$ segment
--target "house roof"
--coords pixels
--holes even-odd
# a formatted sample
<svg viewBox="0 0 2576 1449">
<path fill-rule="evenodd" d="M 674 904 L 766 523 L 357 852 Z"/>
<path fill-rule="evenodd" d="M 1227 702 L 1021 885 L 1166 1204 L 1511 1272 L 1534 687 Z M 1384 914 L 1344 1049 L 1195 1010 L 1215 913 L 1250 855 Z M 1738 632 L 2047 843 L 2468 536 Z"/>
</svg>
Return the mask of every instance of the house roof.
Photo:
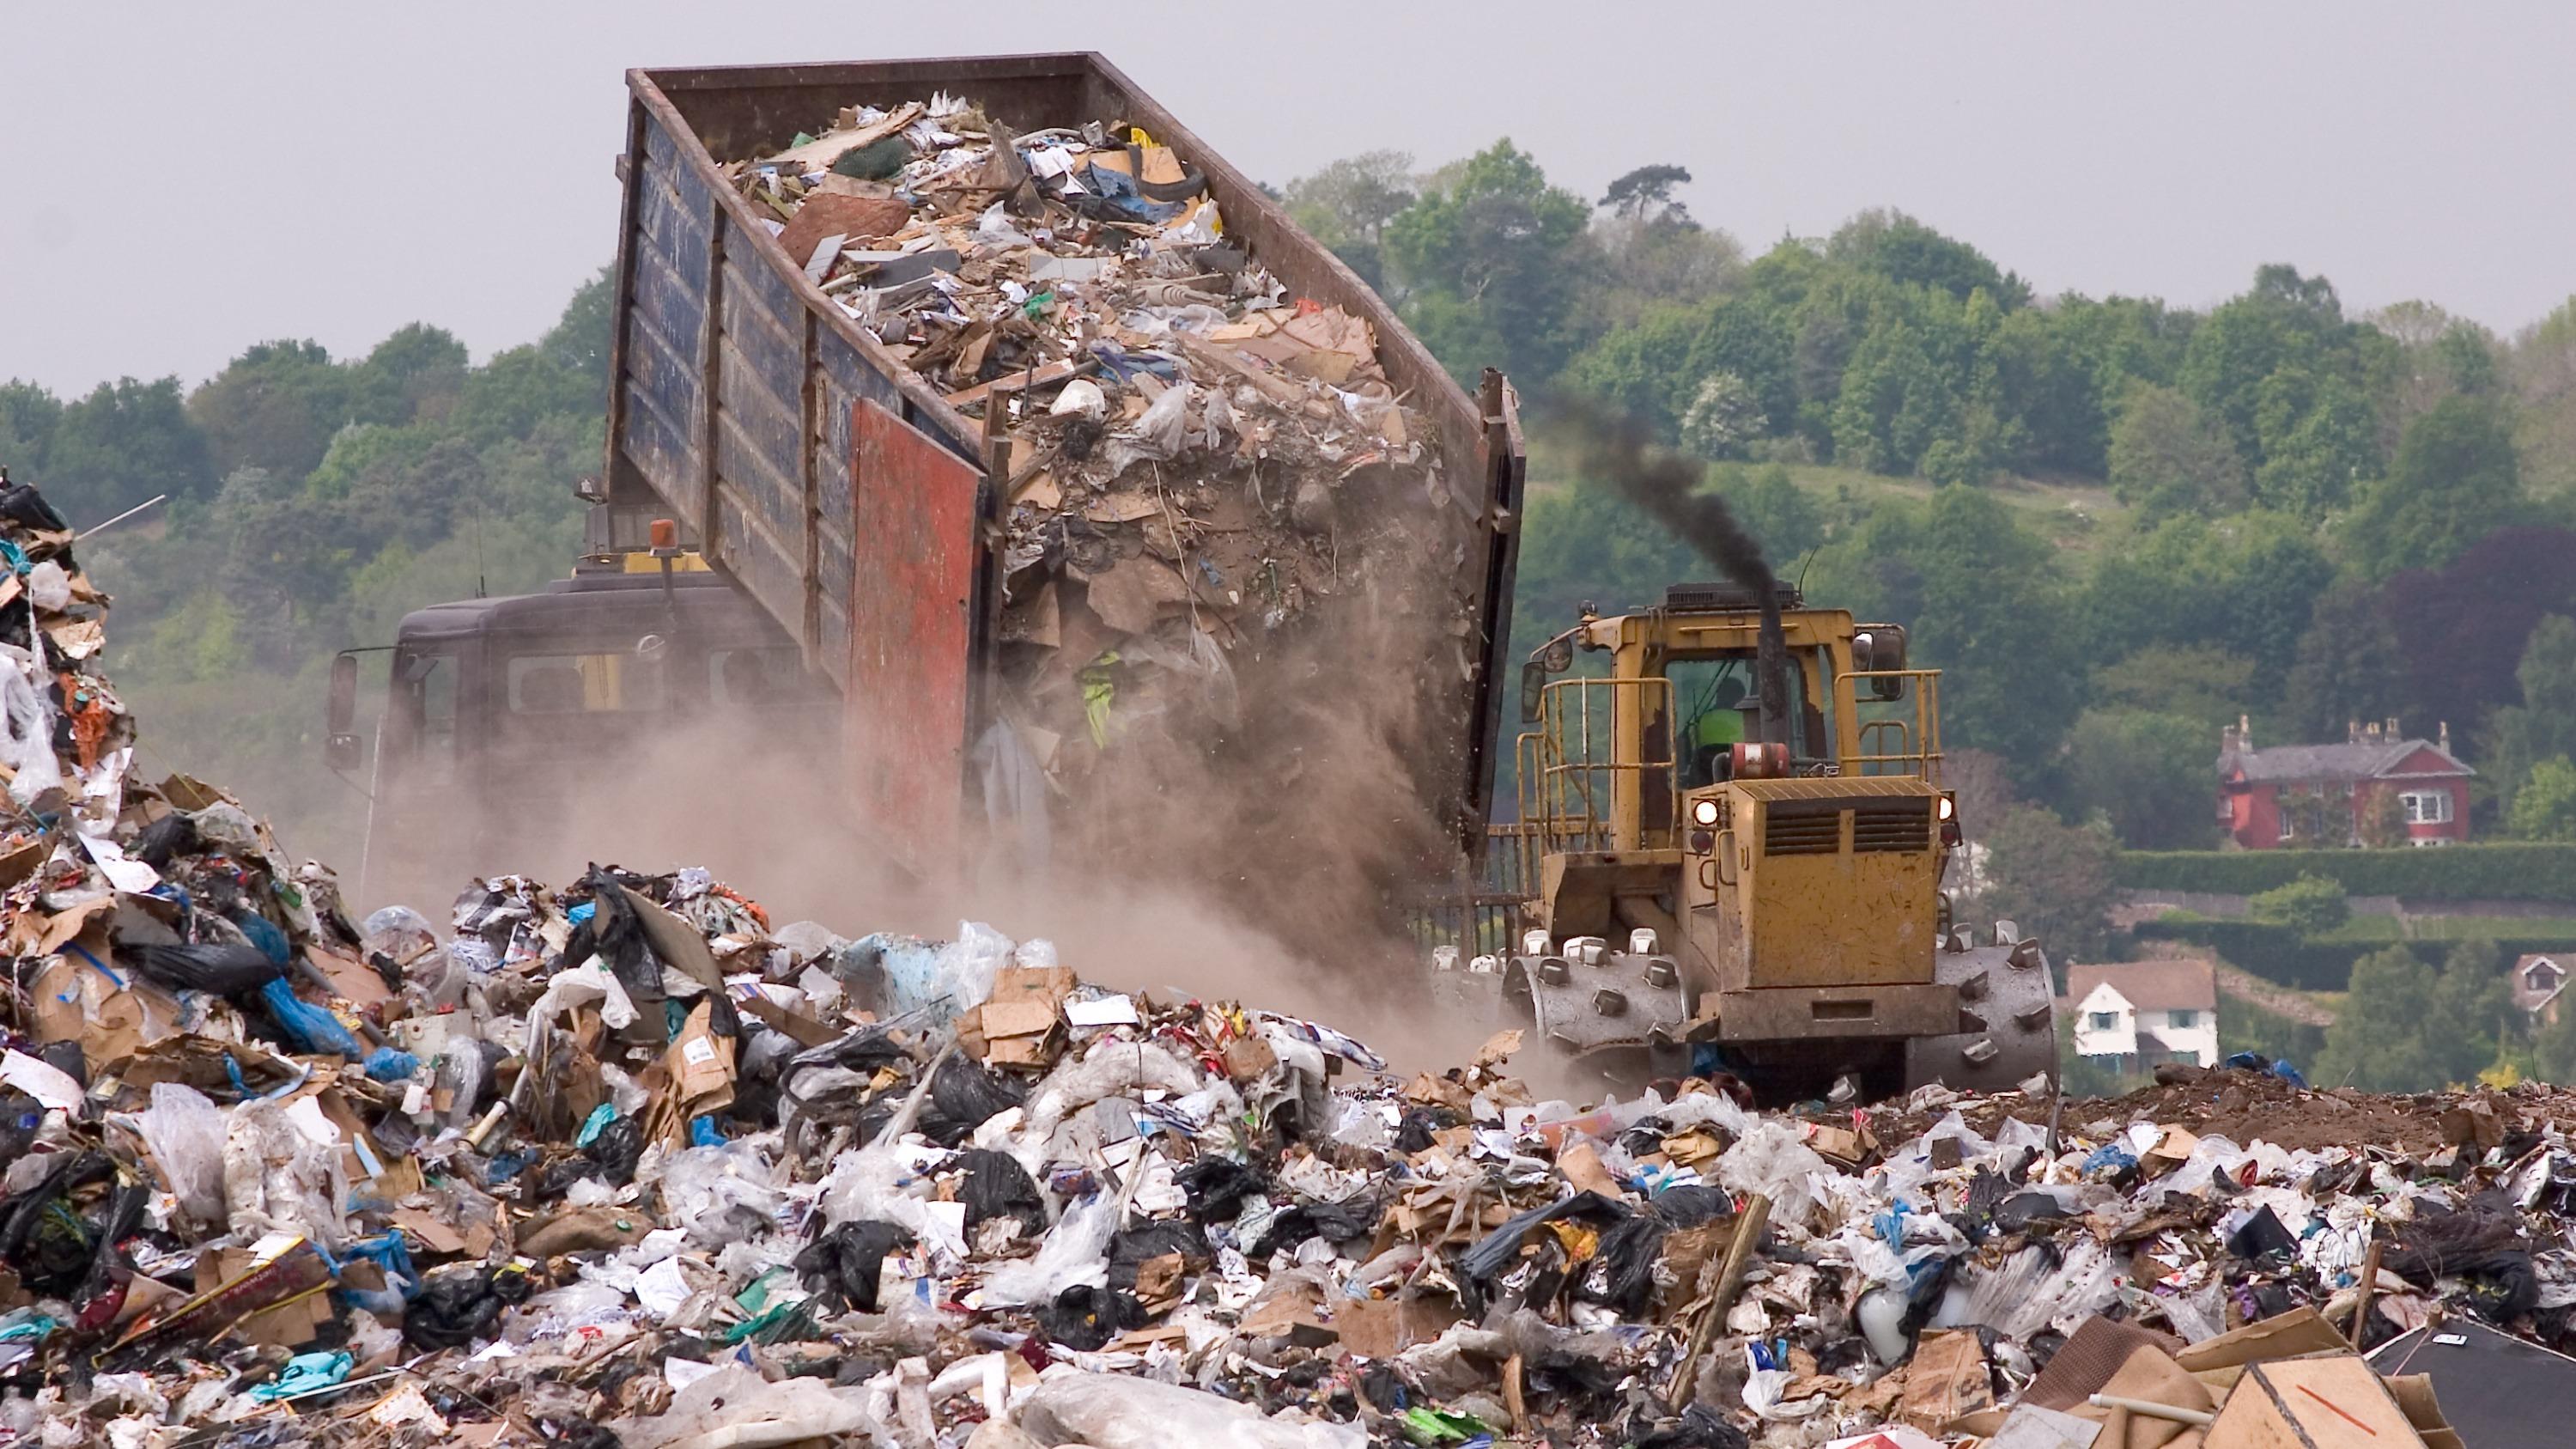
<svg viewBox="0 0 2576 1449">
<path fill-rule="evenodd" d="M 2276 747 L 2222 752 L 2217 763 L 2221 778 L 2231 778 L 2241 773 L 2248 784 L 2374 779 L 2397 772 L 2397 767 L 2421 750 L 2435 757 L 2433 769 L 2408 772 L 2466 776 L 2476 773 L 2435 743 L 2418 739 L 2406 739 Z"/>
<path fill-rule="evenodd" d="M 2518 958 L 2512 971 L 2511 992 L 2515 1005 L 2527 1012 L 2538 1012 L 2566 989 L 2572 968 L 2571 963 L 2559 961 L 2551 954 L 2527 954 Z M 2526 976 L 2530 967 L 2541 962 L 2551 966 L 2557 973 L 2556 984 L 2545 990 L 2535 990 Z"/>
<path fill-rule="evenodd" d="M 2142 962 L 2070 966 L 2068 996 L 2079 1004 L 2099 986 L 2108 984 L 2138 1010 L 2215 1009 L 2217 1004 L 2214 969 L 2208 960 L 2173 959 Z"/>
</svg>

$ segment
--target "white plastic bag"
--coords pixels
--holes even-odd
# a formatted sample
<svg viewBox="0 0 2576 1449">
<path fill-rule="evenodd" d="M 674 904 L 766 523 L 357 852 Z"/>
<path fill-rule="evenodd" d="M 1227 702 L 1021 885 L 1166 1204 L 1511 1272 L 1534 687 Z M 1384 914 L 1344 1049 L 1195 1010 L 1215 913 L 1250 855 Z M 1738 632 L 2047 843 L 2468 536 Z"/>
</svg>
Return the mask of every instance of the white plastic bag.
<svg viewBox="0 0 2576 1449">
<path fill-rule="evenodd" d="M 1190 386 L 1182 383 L 1166 389 L 1131 426 L 1111 434 L 1107 454 L 1113 479 L 1137 462 L 1147 460 L 1168 460 L 1178 455 L 1188 441 L 1187 414 Z"/>
<path fill-rule="evenodd" d="M 1011 961 L 1015 943 L 988 925 L 961 921 L 958 939 L 934 947 L 916 941 L 869 937 L 870 942 L 879 942 L 879 963 L 890 1010 L 896 1014 L 926 1009 L 936 1024 L 988 1000 L 1000 969 Z"/>
<path fill-rule="evenodd" d="M 346 1240 L 346 1222 L 340 1206 L 349 1196 L 335 1132 L 327 1143 L 295 1118 L 295 1108 L 272 1101 L 250 1101 L 232 1109 L 222 1143 L 225 1206 L 235 1235 L 247 1239 L 275 1230 L 309 1236 L 335 1250 Z"/>
<path fill-rule="evenodd" d="M 29 600 L 38 611 L 49 613 L 61 613 L 73 606 L 68 574 L 57 561 L 48 559 L 34 564 L 25 577 Z"/>
<path fill-rule="evenodd" d="M 1108 1244 L 1117 1227 L 1119 1203 L 1116 1197 L 1101 1192 L 1066 1210 L 1033 1257 L 1004 1263 L 986 1278 L 981 1295 L 984 1307 L 1050 1303 L 1068 1288 L 1083 1285 L 1098 1287 L 1106 1284 Z"/>
<path fill-rule="evenodd" d="M 153 1085 L 150 1106 L 129 1119 L 161 1168 L 184 1213 L 201 1225 L 218 1226 L 225 1217 L 225 1147 L 227 1124 L 224 1111 L 205 1096 L 184 1084 L 164 1082 Z"/>
<path fill-rule="evenodd" d="M 773 1168 L 755 1141 L 740 1140 L 673 1153 L 663 1172 L 660 1188 L 669 1217 L 699 1242 L 713 1247 L 774 1230 L 777 1210 L 784 1198 Z"/>
<path fill-rule="evenodd" d="M 1292 1423 L 1265 1417 L 1256 1407 L 1201 1390 L 1134 1377 L 1073 1371 L 1046 1375 L 1020 1412 L 1020 1426 L 1040 1444 L 1084 1444 L 1096 1449 L 1157 1449 L 1184 1444 L 1194 1449 L 1364 1449 L 1368 1437 L 1358 1426 L 1318 1422 Z"/>
<path fill-rule="evenodd" d="M 1028 1170 L 1037 1174 L 1049 1157 L 1049 1146 L 1057 1129 L 1075 1113 L 1108 1096 L 1133 1094 L 1157 1086 L 1185 1099 L 1202 1090 L 1202 1080 L 1196 1068 L 1160 1044 L 1103 1037 L 1081 1061 L 1067 1059 L 1032 1092 L 1024 1105 L 1024 1128 L 1006 1149 Z"/>
<path fill-rule="evenodd" d="M 10 783 L 11 797 L 23 804 L 63 784 L 63 776 L 52 746 L 52 709 L 43 695 L 31 683 L 13 659 L 0 664 L 0 714 L 5 714 L 5 737 L 0 737 L 0 758 L 14 773 Z"/>
<path fill-rule="evenodd" d="M 1739 1140 L 1720 1156 L 1716 1165 L 1720 1182 L 1731 1191 L 1762 1194 L 1772 1199 L 1771 1221 L 1805 1227 L 1817 1201 L 1808 1184 L 1810 1174 L 1831 1173 L 1828 1163 L 1800 1140 L 1797 1130 L 1780 1121 L 1767 1119 L 1754 1122 Z"/>
</svg>

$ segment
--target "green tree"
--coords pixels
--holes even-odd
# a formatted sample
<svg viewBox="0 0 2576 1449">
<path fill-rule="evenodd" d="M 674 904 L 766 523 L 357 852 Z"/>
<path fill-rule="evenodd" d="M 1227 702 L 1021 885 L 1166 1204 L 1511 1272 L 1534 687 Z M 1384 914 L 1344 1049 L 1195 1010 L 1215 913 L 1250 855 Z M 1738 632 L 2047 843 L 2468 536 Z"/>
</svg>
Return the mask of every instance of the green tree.
<svg viewBox="0 0 2576 1449">
<path fill-rule="evenodd" d="M 2358 830 L 2363 846 L 2372 849 L 2389 849 L 2407 847 L 2410 843 L 2410 833 L 2399 791 L 2380 787 L 2369 791 L 2361 806 Z"/>
<path fill-rule="evenodd" d="M 2312 521 L 2344 505 L 2358 482 L 2379 469 L 2374 415 L 2362 392 L 2340 377 L 2289 364 L 2272 373 L 2257 387 L 2254 418 L 2262 460 L 2254 475 L 2254 494 L 2268 507 Z"/>
<path fill-rule="evenodd" d="M 1933 341 L 1918 327 L 1891 309 L 1876 312 L 1850 357 L 1832 411 L 1832 438 L 1836 459 L 1848 465 L 1888 474 L 1913 474 L 1936 441 L 1957 436 L 1963 417 L 1957 381 L 1935 361 Z"/>
<path fill-rule="evenodd" d="M 2310 626 L 2300 639 L 2285 685 L 2281 706 L 2297 739 L 2312 741 L 2344 738 L 2348 721 L 2385 718 L 2398 713 L 2405 691 L 2402 653 L 2373 587 L 2349 580 L 2337 583 L 2317 599 Z"/>
<path fill-rule="evenodd" d="M 2576 621 L 2559 614 L 2541 618 L 2526 639 L 2516 672 L 2522 702 L 2497 709 L 2489 720 L 2480 767 L 2509 814 L 2523 781 L 2537 762 L 2554 757 L 2576 757 Z"/>
<path fill-rule="evenodd" d="M 1890 618 L 1913 626 L 1914 649 L 1925 664 L 1940 666 L 1944 738 L 1956 744 L 1990 749 L 2016 760 L 2040 760 L 2055 749 L 2081 705 L 2082 681 L 2073 634 L 2056 623 L 2063 611 L 2063 593 L 2052 548 L 2020 527 L 2011 509 L 1983 491 L 1957 488 L 1939 491 L 1929 505 L 1911 564 L 1923 583 L 1920 612 Z"/>
<path fill-rule="evenodd" d="M 2250 499 L 2242 459 L 2221 432 L 2210 424 L 2194 400 L 2175 389 L 2135 380 L 2126 388 L 2110 432 L 2107 454 L 2108 480 L 2116 496 L 2152 519 L 2175 514 L 2212 515 L 2240 510 Z"/>
<path fill-rule="evenodd" d="M 2496 403 L 2457 395 L 2439 402 L 2408 428 L 2388 476 L 2365 491 L 2346 527 L 2346 542 L 2357 565 L 2374 578 L 2408 568 L 2437 568 L 2450 562 L 2485 534 L 2518 520 L 2526 510 L 2510 425 Z"/>
<path fill-rule="evenodd" d="M 353 369 L 352 393 L 368 396 L 370 414 L 398 422 L 412 422 L 426 415 L 443 415 L 461 389 L 469 370 L 469 356 L 462 342 L 444 329 L 413 322 L 390 335 Z"/>
<path fill-rule="evenodd" d="M 45 479 L 59 509 L 78 528 L 162 494 L 191 499 L 213 492 L 216 479 L 205 437 L 188 418 L 175 377 L 144 384 L 128 376 L 113 384 L 102 383 L 83 399 L 64 407 L 45 451 Z"/>
<path fill-rule="evenodd" d="M 1984 906 L 1995 918 L 2012 920 L 2028 935 L 2035 935 L 2058 963 L 2098 958 L 2108 939 L 2110 909 L 2117 899 L 2115 876 L 2119 847 L 2106 830 L 2066 825 L 2046 809 L 2016 806 L 1992 824 L 1983 837 Z"/>
<path fill-rule="evenodd" d="M 207 436 L 217 471 L 227 474 L 239 467 L 258 467 L 280 477 L 299 478 L 318 464 L 338 431 L 353 423 L 394 421 L 393 379 L 386 378 L 379 396 L 369 397 L 319 343 L 307 340 L 279 340 L 252 345 L 188 398 L 188 413 Z"/>
<path fill-rule="evenodd" d="M 2555 1018 L 2542 1025 L 2535 1034 L 2533 1045 L 2534 1071 L 2541 1080 L 2560 1085 L 2576 1084 L 2576 1010 L 2569 1010 L 2562 1005 Z"/>
<path fill-rule="evenodd" d="M 554 326 L 537 343 L 539 352 L 559 369 L 587 384 L 591 404 L 587 412 L 605 408 L 611 379 L 610 366 L 614 343 L 614 268 L 605 266 L 574 293 Z"/>
<path fill-rule="evenodd" d="M 2250 658 L 2265 672 L 2286 671 L 2296 659 L 2299 639 L 2312 623 L 2314 600 L 2334 576 L 2333 565 L 2307 531 L 2277 515 L 2257 513 L 2213 522 L 2190 516 L 2172 516 L 2102 553 L 2078 598 L 2079 619 L 2095 659 L 2111 661 L 2150 644 L 2210 645 Z"/>
<path fill-rule="evenodd" d="M 1901 283 L 1944 292 L 1962 302 L 1979 290 L 2011 307 L 2027 303 L 2030 289 L 2017 277 L 2004 272 L 1973 246 L 1946 236 L 1903 213 L 1884 209 L 1863 212 L 1836 232 L 1825 248 L 1828 259 Z"/>
<path fill-rule="evenodd" d="M 1613 180 L 1598 206 L 1607 213 L 1593 224 L 1591 238 L 1599 263 L 1591 269 L 1579 308 L 1590 330 L 1609 334 L 1622 330 L 1662 304 L 1698 302 L 1730 287 L 1741 273 L 1742 250 L 1726 234 L 1701 226 L 1671 191 L 1691 179 L 1687 169 L 1669 165 L 1642 166 Z"/>
<path fill-rule="evenodd" d="M 1713 471 L 1713 484 L 1745 527 L 1754 534 L 1776 569 L 1786 576 L 1795 560 L 1824 542 L 1825 524 L 1816 506 L 1783 465 L 1773 464 L 1757 468 L 1721 467 Z"/>
<path fill-rule="evenodd" d="M 1693 179 L 1687 168 L 1669 164 L 1651 164 L 1633 169 L 1612 181 L 1597 206 L 1623 219 L 1644 220 L 1686 210 L 1672 195 L 1674 186 L 1687 184 Z"/>
<path fill-rule="evenodd" d="M 1681 440 L 1696 455 L 1713 460 L 1741 457 L 1747 446 L 1767 429 L 1767 420 L 1751 387 L 1736 373 L 1718 370 L 1705 377 L 1682 420 Z"/>
<path fill-rule="evenodd" d="M 2496 1062 L 2515 1013 L 2510 982 L 2501 953 L 2492 941 L 2471 940 L 2458 943 L 2449 951 L 2428 998 L 2420 1031 L 2439 1083 L 2467 1084 Z"/>
<path fill-rule="evenodd" d="M 2256 417 L 2262 384 L 2284 366 L 2322 360 L 2345 326 L 2339 299 L 2326 279 L 2305 277 L 2291 267 L 2277 264 L 2260 267 L 2250 291 L 2217 307 L 2193 331 L 2177 372 L 2177 384 L 2227 432 L 2249 470 L 2259 466 L 2264 457 Z"/>
<path fill-rule="evenodd" d="M 0 464 L 16 468 L 22 481 L 42 477 L 48 445 L 62 415 L 63 405 L 50 391 L 34 383 L 14 379 L 0 386 Z"/>
<path fill-rule="evenodd" d="M 2322 1087 L 2351 1086 L 2364 1091 L 2411 1092 L 2429 1089 L 2444 1080 L 2443 1060 L 2426 1042 L 2423 1027 L 2436 989 L 2435 973 L 2404 946 L 2394 946 L 2358 959 L 2353 968 L 2346 998 L 2311 1077 Z"/>
<path fill-rule="evenodd" d="M 2518 414 L 2516 439 L 2527 486 L 2541 497 L 2563 497 L 2576 489 L 2576 296 L 2515 337 L 2503 369 Z"/>
<path fill-rule="evenodd" d="M 2065 770 L 2073 803 L 2088 816 L 2096 812 L 2109 821 L 2125 848 L 2163 850 L 2208 848 L 2213 842 L 2214 752 L 2209 731 L 2192 720 L 2171 714 L 2091 709 L 2078 718 L 2068 738 Z"/>
<path fill-rule="evenodd" d="M 2257 696 L 2255 660 L 2214 645 L 2155 643 L 2096 667 L 2090 686 L 2092 698 L 2106 709 L 2169 715 L 2190 722 L 2197 730 L 2195 742 L 2204 770 L 2214 756 L 2220 729 L 2254 708 Z"/>
<path fill-rule="evenodd" d="M 2531 840 L 2576 842 L 2576 764 L 2563 755 L 2539 761 L 2532 768 L 2515 795 L 2509 813 L 2509 828 L 2516 837 Z"/>
<path fill-rule="evenodd" d="M 2293 881 L 2251 897 L 2248 905 L 2255 919 L 2292 928 L 2305 937 L 2323 936 L 2343 926 L 2350 918 L 2349 902 L 2343 887 L 2334 879 L 2304 872 Z"/>
<path fill-rule="evenodd" d="M 1579 196 L 1549 184 L 1537 162 L 1505 140 L 1466 161 L 1450 184 L 1429 188 L 1385 227 L 1385 250 L 1409 323 L 1452 372 L 1471 381 L 1480 366 L 1501 366 L 1534 390 L 1553 380 L 1578 345 L 1578 327 L 1573 311 L 1590 209 Z"/>
<path fill-rule="evenodd" d="M 1297 224 L 1331 249 L 1374 287 L 1384 286 L 1383 236 L 1386 224 L 1415 201 L 1413 156 L 1400 150 L 1381 149 L 1338 160 L 1317 172 L 1290 182 L 1284 193 L 1284 203 Z"/>
</svg>

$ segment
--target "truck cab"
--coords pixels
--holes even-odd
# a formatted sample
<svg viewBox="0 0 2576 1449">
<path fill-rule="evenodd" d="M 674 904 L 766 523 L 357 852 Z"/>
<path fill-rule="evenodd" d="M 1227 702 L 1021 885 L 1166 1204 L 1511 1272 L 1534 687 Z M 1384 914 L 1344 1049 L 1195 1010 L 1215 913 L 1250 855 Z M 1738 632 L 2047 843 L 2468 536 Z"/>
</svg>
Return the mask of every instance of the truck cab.
<svg viewBox="0 0 2576 1449">
<path fill-rule="evenodd" d="M 405 615 L 390 646 L 344 652 L 334 661 L 327 754 L 332 767 L 352 776 L 363 767 L 372 804 L 357 892 L 362 900 L 390 882 L 456 880 L 517 863 L 527 836 L 548 831 L 578 807 L 606 803 L 641 787 L 680 793 L 721 786 L 717 771 L 748 746 L 809 753 L 829 748 L 839 713 L 835 693 L 806 668 L 799 648 L 755 601 L 684 556 L 666 576 L 653 558 L 638 552 L 604 566 L 594 563 L 534 594 L 440 603 Z M 360 654 L 390 655 L 371 763 L 355 723 Z"/>
</svg>

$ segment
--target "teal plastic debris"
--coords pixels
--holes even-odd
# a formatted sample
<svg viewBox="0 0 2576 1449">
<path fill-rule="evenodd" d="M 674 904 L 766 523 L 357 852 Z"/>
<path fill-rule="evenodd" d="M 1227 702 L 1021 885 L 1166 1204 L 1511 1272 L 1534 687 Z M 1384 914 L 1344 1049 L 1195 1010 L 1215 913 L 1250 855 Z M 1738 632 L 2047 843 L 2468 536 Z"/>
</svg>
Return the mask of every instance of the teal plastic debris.
<svg viewBox="0 0 2576 1449">
<path fill-rule="evenodd" d="M 354 1366 L 353 1356 L 347 1351 L 336 1350 L 297 1355 L 288 1362 L 277 1378 L 250 1390 L 250 1396 L 261 1402 L 272 1402 L 295 1397 L 339 1384 L 348 1378 Z"/>
</svg>

